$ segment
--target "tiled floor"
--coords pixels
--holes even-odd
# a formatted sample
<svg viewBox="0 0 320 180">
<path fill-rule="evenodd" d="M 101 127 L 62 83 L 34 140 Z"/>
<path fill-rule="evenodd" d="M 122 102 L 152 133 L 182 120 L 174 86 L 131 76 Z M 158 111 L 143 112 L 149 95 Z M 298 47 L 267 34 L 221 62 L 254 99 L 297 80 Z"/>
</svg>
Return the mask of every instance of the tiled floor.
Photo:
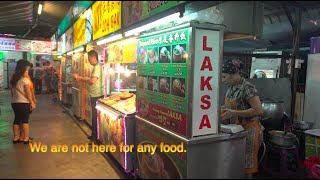
<svg viewBox="0 0 320 180">
<path fill-rule="evenodd" d="M 29 145 L 21 144 L 12 144 L 13 135 L 12 128 L 13 117 L 14 117 L 10 102 L 10 92 L 0 92 L 0 178 L 88 178 L 108 178 L 117 179 L 122 178 L 108 161 L 99 153 L 85 152 L 81 153 L 63 152 L 57 153 L 51 152 L 51 145 L 66 144 L 69 148 L 73 144 L 84 144 L 88 141 L 86 135 L 70 116 L 57 104 L 52 102 L 48 95 L 37 95 L 38 103 L 37 108 L 32 114 L 30 118 L 30 131 L 31 137 L 34 137 L 34 143 L 39 143 L 46 144 L 48 148 L 48 152 L 31 152 Z"/>
</svg>

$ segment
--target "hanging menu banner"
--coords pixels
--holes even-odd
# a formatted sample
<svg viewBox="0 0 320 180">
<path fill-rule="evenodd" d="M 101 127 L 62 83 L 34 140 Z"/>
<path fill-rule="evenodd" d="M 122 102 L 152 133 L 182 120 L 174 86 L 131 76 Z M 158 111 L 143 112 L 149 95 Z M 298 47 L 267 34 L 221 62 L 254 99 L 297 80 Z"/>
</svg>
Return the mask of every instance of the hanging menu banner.
<svg viewBox="0 0 320 180">
<path fill-rule="evenodd" d="M 0 38 L 0 50 L 15 50 L 15 39 L 10 39 Z"/>
<path fill-rule="evenodd" d="M 45 53 L 51 53 L 51 42 L 49 41 L 32 41 L 31 44 L 32 44 L 31 46 L 32 52 Z"/>
<path fill-rule="evenodd" d="M 154 36 L 139 39 L 138 44 L 137 60 L 138 62 L 138 75 L 137 79 L 138 85 L 137 91 L 138 115 L 152 122 L 186 137 L 186 132 L 188 101 L 188 74 L 189 34 L 190 28 L 179 30 Z"/>
<path fill-rule="evenodd" d="M 161 12 L 185 2 L 186 1 L 124 1 L 123 4 L 123 27 L 127 27 L 135 23 L 147 18 L 151 16 L 153 16 Z"/>
<path fill-rule="evenodd" d="M 92 5 L 93 25 L 93 40 L 95 40 L 99 38 L 107 35 L 120 29 L 121 27 L 121 1 L 97 1 Z"/>
<path fill-rule="evenodd" d="M 76 48 L 86 43 L 86 38 L 85 34 L 86 36 L 85 30 L 86 32 L 86 19 L 81 17 L 80 16 L 73 26 L 73 30 L 74 48 Z"/>
<path fill-rule="evenodd" d="M 29 40 L 15 40 L 15 50 L 22 51 L 31 51 L 32 47 L 31 49 L 31 41 Z"/>
</svg>

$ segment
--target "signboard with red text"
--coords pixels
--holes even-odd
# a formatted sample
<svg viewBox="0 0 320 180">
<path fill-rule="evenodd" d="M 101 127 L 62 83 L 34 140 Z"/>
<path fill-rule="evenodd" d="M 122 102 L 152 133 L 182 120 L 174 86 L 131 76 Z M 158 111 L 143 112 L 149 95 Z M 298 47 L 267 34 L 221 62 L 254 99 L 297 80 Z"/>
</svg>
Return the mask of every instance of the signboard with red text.
<svg viewBox="0 0 320 180">
<path fill-rule="evenodd" d="M 121 1 L 96 1 L 92 6 L 92 14 L 93 20 L 92 24 L 93 38 L 95 40 L 99 38 L 107 35 L 120 29 L 121 29 Z"/>
<path fill-rule="evenodd" d="M 218 31 L 200 29 L 196 29 L 195 36 L 195 47 L 194 66 L 193 97 L 192 110 L 193 108 L 192 117 L 192 137 L 205 135 L 214 134 L 218 133 L 218 123 L 219 91 L 219 73 L 220 66 L 219 62 L 220 50 L 220 32 Z"/>
</svg>

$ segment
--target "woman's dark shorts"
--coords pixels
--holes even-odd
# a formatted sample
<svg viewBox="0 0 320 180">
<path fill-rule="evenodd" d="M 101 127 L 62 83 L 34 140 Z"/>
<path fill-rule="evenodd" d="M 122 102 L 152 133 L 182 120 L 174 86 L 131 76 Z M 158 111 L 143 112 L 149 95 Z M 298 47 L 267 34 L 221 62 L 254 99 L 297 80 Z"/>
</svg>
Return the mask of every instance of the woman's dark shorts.
<svg viewBox="0 0 320 180">
<path fill-rule="evenodd" d="M 15 115 L 14 122 L 13 124 L 15 125 L 19 125 L 23 123 L 28 123 L 30 114 L 30 103 L 13 103 L 11 104 Z"/>
</svg>

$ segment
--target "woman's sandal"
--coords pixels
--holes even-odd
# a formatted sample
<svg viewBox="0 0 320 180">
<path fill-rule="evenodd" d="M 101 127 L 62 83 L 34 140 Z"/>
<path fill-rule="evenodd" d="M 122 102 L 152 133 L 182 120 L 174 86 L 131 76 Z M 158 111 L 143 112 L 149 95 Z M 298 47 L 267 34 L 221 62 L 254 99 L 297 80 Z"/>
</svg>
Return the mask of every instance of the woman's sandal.
<svg viewBox="0 0 320 180">
<path fill-rule="evenodd" d="M 15 144 L 19 143 L 24 142 L 23 140 L 19 139 L 17 140 L 13 140 L 14 145 Z"/>
<path fill-rule="evenodd" d="M 26 141 L 23 140 L 24 144 L 30 144 L 28 143 L 32 142 L 33 138 L 32 137 L 28 137 L 30 138 Z"/>
</svg>

